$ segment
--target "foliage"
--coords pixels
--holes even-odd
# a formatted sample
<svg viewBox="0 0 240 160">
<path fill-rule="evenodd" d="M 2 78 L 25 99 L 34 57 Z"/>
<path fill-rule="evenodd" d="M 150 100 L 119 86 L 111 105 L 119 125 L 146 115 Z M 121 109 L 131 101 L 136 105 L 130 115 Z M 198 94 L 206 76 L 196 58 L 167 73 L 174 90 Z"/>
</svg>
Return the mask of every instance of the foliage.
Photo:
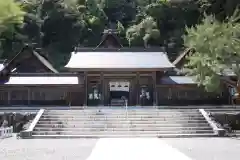
<svg viewBox="0 0 240 160">
<path fill-rule="evenodd" d="M 145 47 L 147 47 L 147 45 L 150 39 L 155 39 L 159 38 L 160 34 L 159 30 L 157 29 L 157 25 L 153 18 L 151 17 L 147 17 L 140 22 L 140 23 L 129 28 L 126 33 L 126 38 L 128 39 L 130 47 L 132 43 L 135 43 L 144 44 Z"/>
<path fill-rule="evenodd" d="M 9 1 L 0 1 L 0 40 L 1 38 L 0 45 L 0 51 L 1 55 L 3 54 L 4 50 L 4 45 L 6 42 L 10 42 L 10 41 L 15 35 L 17 25 L 18 26 L 22 24 L 23 20 L 24 13 L 21 9 L 18 3 L 16 3 L 12 0 L 7 0 Z"/>
<path fill-rule="evenodd" d="M 237 13 L 236 11 L 234 15 L 229 20 L 229 21 L 222 23 L 216 20 L 214 16 L 208 16 L 203 20 L 202 24 L 197 25 L 196 27 L 192 27 L 187 29 L 187 34 L 184 39 L 186 48 L 187 47 L 192 49 L 196 52 L 188 57 L 188 64 L 186 65 L 189 70 L 191 75 L 195 76 L 200 85 L 205 86 L 206 90 L 210 91 L 214 91 L 219 90 L 221 75 L 225 75 L 226 69 L 231 69 L 237 76 L 240 80 L 240 23 L 236 23 L 236 20 L 240 18 L 240 17 L 236 17 Z"/>
<path fill-rule="evenodd" d="M 14 30 L 16 24 L 21 24 L 23 20 L 23 17 L 24 13 L 21 9 L 19 5 L 12 0 L 7 0 L 9 1 L 0 1 L 0 34 L 7 30 L 15 31 Z"/>
<path fill-rule="evenodd" d="M 213 15 L 215 16 L 217 20 L 223 21 L 227 19 L 225 18 L 231 17 L 236 9 L 239 7 L 240 7 L 240 1 L 236 0 L 199 0 L 197 1 L 200 7 L 200 11 L 203 13 L 206 13 L 208 15 Z"/>
<path fill-rule="evenodd" d="M 197 25 L 200 21 L 204 14 L 214 14 L 218 20 L 224 21 L 228 17 L 232 15 L 233 11 L 237 6 L 239 2 L 235 0 L 201 0 L 197 1 L 193 0 L 183 1 L 157 0 L 117 0 L 27 0 L 15 0 L 19 3 L 13 3 L 14 0 L 9 0 L 6 1 L 0 0 L 0 18 L 1 48 L 3 52 L 2 58 L 9 58 L 16 54 L 25 43 L 33 44 L 37 47 L 42 49 L 42 53 L 46 54 L 53 61 L 55 66 L 63 66 L 69 56 L 71 51 L 77 46 L 96 47 L 101 40 L 102 32 L 108 27 L 110 23 L 115 23 L 120 37 L 121 43 L 125 46 L 160 46 L 164 46 L 169 54 L 170 59 L 174 59 L 178 54 L 184 48 L 182 35 L 185 35 L 185 26 L 190 27 Z M 6 14 L 8 11 L 5 6 L 9 4 L 13 4 L 11 8 L 11 14 Z M 7 21 L 2 24 L 2 15 L 10 16 Z M 26 13 L 24 16 L 22 10 Z"/>
<path fill-rule="evenodd" d="M 46 54 L 50 57 L 56 62 L 55 58 L 62 57 L 62 56 L 57 54 L 69 54 L 79 42 L 84 32 L 86 27 L 86 23 L 82 15 L 72 3 L 63 3 L 66 1 L 60 0 L 43 0 L 39 1 L 35 0 L 30 0 L 28 1 L 19 1 L 22 7 L 27 13 L 24 18 L 24 24 L 22 27 L 18 27 L 16 34 L 17 36 L 10 40 L 7 40 L 4 44 L 4 57 L 13 57 L 8 53 L 16 53 L 23 45 L 25 43 L 35 44 L 36 47 L 42 48 L 42 52 Z"/>
</svg>

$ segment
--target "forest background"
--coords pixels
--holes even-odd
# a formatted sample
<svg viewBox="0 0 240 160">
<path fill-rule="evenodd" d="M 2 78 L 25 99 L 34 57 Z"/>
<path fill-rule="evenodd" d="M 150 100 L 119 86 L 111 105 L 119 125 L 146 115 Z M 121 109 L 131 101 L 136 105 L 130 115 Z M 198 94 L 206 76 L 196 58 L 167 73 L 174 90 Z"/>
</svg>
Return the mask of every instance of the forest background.
<svg viewBox="0 0 240 160">
<path fill-rule="evenodd" d="M 0 59 L 8 59 L 12 57 L 22 48 L 24 44 L 32 44 L 37 48 L 41 48 L 41 53 L 48 57 L 55 67 L 59 68 L 65 65 L 69 58 L 70 54 L 76 46 L 89 47 L 96 47 L 101 40 L 102 33 L 109 24 L 109 22 L 117 22 L 117 29 L 121 42 L 124 47 L 142 47 L 146 44 L 153 46 L 159 46 L 164 47 L 167 52 L 170 59 L 174 59 L 187 47 L 184 44 L 184 36 L 188 32 L 186 28 L 196 27 L 201 24 L 207 15 L 213 15 L 218 22 L 225 22 L 227 18 L 233 15 L 240 2 L 236 0 L 0 0 Z"/>
</svg>

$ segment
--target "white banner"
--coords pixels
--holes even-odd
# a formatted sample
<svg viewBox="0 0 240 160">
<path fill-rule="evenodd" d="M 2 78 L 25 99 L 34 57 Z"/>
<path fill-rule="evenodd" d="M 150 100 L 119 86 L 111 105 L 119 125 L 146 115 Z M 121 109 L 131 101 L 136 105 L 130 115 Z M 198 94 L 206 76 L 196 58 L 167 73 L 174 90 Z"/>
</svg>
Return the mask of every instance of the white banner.
<svg viewBox="0 0 240 160">
<path fill-rule="evenodd" d="M 129 92 L 130 82 L 109 82 L 110 90 L 111 91 L 122 91 Z"/>
</svg>

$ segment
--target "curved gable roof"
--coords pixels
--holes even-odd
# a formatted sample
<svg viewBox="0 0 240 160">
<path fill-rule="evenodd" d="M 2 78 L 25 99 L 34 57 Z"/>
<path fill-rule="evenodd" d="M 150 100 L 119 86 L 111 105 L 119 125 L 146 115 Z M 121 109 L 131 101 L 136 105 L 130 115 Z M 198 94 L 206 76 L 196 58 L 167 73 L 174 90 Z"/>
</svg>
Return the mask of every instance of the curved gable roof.
<svg viewBox="0 0 240 160">
<path fill-rule="evenodd" d="M 68 68 L 72 68 L 85 70 L 90 69 L 97 70 L 101 71 L 103 69 L 118 69 L 122 70 L 133 69 L 169 69 L 174 68 L 174 66 L 169 60 L 167 56 L 164 52 L 72 52 L 71 58 L 70 59 L 68 63 L 65 67 Z"/>
</svg>

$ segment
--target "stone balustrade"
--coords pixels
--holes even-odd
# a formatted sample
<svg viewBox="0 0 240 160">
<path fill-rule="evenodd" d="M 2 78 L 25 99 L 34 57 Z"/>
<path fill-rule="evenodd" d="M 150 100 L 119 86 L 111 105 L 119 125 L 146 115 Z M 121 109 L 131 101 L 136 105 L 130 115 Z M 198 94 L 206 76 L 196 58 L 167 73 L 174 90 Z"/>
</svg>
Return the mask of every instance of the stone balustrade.
<svg viewBox="0 0 240 160">
<path fill-rule="evenodd" d="M 9 127 L 3 128 L 4 127 L 0 128 L 0 139 L 8 138 L 13 136 L 13 126 Z"/>
</svg>

